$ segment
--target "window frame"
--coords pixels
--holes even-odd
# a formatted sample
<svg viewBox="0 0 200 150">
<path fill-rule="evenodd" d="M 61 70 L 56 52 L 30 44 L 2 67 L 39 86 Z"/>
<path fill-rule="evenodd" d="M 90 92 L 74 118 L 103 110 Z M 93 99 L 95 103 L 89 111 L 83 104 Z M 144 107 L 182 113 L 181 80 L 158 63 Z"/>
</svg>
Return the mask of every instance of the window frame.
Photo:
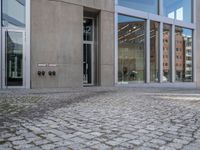
<svg viewBox="0 0 200 150">
<path fill-rule="evenodd" d="M 189 85 L 186 87 L 195 87 L 196 85 L 196 56 L 196 41 L 194 37 L 196 37 L 196 9 L 195 4 L 196 6 L 196 0 L 192 0 L 192 18 L 193 22 L 189 23 L 173 19 L 163 16 L 163 0 L 159 0 L 159 15 L 149 13 L 121 6 L 118 5 L 118 0 L 115 0 L 115 84 L 117 85 L 121 84 L 118 81 L 118 15 L 125 15 L 138 18 L 146 19 L 147 23 L 146 32 L 146 69 L 145 67 L 146 73 L 146 81 L 144 86 L 147 85 L 151 84 L 153 86 L 174 86 L 178 86 L 182 86 Z M 191 29 L 193 32 L 193 45 L 192 49 L 193 53 L 193 65 L 192 63 L 193 69 L 193 82 L 187 83 L 176 83 L 175 80 L 175 73 L 176 75 L 175 68 L 175 50 L 176 52 L 175 45 L 175 27 L 178 26 L 185 28 Z M 151 83 L 150 80 L 150 21 L 155 21 L 160 23 L 160 30 L 159 35 L 160 41 L 159 46 L 160 44 L 159 53 L 159 59 L 160 63 L 159 68 L 159 83 Z M 164 24 L 168 24 L 172 26 L 172 34 L 171 41 L 172 49 L 171 53 L 169 57 L 171 58 L 171 81 L 170 83 L 160 84 L 164 82 L 162 80 L 163 74 L 162 69 L 163 71 L 163 51 L 162 53 L 163 47 L 163 26 Z M 135 85 L 130 85 L 133 86 Z"/>
</svg>

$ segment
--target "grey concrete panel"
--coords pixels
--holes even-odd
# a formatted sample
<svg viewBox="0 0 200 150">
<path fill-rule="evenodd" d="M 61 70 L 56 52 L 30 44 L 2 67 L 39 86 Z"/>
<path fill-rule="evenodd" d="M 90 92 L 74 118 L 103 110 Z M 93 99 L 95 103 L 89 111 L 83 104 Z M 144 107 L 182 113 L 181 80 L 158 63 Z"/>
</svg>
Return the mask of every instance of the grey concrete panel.
<svg viewBox="0 0 200 150">
<path fill-rule="evenodd" d="M 58 0 L 56 1 L 61 1 L 70 3 L 83 6 L 86 7 L 88 7 L 96 9 L 110 11 L 114 12 L 114 0 Z"/>
<path fill-rule="evenodd" d="M 100 30 L 101 39 L 100 37 L 101 51 L 101 64 L 105 64 L 110 65 L 114 64 L 114 14 L 109 12 L 103 11 L 101 11 L 101 21 Z"/>
<path fill-rule="evenodd" d="M 114 84 L 114 69 L 113 65 L 101 65 L 101 86 L 113 86 Z"/>
<path fill-rule="evenodd" d="M 114 14 L 106 11 L 101 11 L 100 16 L 100 56 L 100 63 L 101 67 L 100 74 L 100 81 L 102 86 L 113 86 L 114 80 Z"/>
<path fill-rule="evenodd" d="M 31 3 L 31 68 L 31 78 L 32 88 L 70 87 L 78 86 L 82 86 L 82 38 L 82 33 L 83 7 L 66 3 L 44 0 L 32 0 Z M 47 72 L 55 70 L 58 74 L 54 77 L 50 77 L 47 73 L 45 77 L 40 77 L 37 75 L 37 71 L 41 71 L 43 70 Z M 38 67 L 38 63 L 49 64 L 56 64 L 56 67 Z M 79 69 L 73 69 L 74 66 L 79 66 Z M 66 76 L 63 75 L 66 74 Z"/>
</svg>

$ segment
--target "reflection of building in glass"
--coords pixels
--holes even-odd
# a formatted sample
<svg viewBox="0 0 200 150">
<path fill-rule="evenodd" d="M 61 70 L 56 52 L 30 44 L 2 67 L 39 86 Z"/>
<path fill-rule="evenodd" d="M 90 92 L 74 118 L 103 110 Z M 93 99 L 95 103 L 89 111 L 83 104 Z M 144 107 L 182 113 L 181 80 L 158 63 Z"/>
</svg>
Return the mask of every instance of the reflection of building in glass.
<svg viewBox="0 0 200 150">
<path fill-rule="evenodd" d="M 118 37 L 119 43 L 119 72 L 118 70 L 119 76 L 119 81 L 144 81 L 144 50 L 145 46 L 144 42 L 145 36 L 145 23 L 141 21 L 135 21 L 131 22 L 125 22 L 119 23 Z"/>
<path fill-rule="evenodd" d="M 184 38 L 183 39 L 182 32 L 183 32 L 182 28 L 176 28 L 176 35 L 175 39 L 176 45 L 176 50 L 175 55 L 176 53 L 175 58 L 176 56 L 175 61 L 176 59 L 175 63 L 176 75 L 176 80 L 180 80 L 181 81 L 183 79 L 185 67 L 184 68 L 185 64 L 185 59 L 184 54 L 185 56 L 185 45 L 184 47 L 185 43 Z"/>
<path fill-rule="evenodd" d="M 184 37 L 186 49 L 185 50 L 185 75 L 186 81 L 192 81 L 192 73 L 193 75 L 192 70 L 193 72 L 192 65 L 193 67 L 192 59 L 193 55 L 192 57 L 193 53 L 192 55 L 192 37 L 188 37 L 186 36 Z"/>
<path fill-rule="evenodd" d="M 159 33 L 159 28 L 160 26 L 158 22 L 151 21 L 150 30 L 150 81 L 153 82 L 158 82 L 159 76 L 158 77 L 159 72 L 158 74 L 159 68 L 158 70 L 159 66 L 159 39 L 160 41 L 159 36 L 160 38 Z"/>
<path fill-rule="evenodd" d="M 171 79 L 170 72 L 171 74 L 171 60 L 170 62 L 171 58 L 170 60 L 171 48 L 171 26 L 167 24 L 164 25 L 163 38 L 163 78 L 164 82 L 170 81 Z"/>
</svg>

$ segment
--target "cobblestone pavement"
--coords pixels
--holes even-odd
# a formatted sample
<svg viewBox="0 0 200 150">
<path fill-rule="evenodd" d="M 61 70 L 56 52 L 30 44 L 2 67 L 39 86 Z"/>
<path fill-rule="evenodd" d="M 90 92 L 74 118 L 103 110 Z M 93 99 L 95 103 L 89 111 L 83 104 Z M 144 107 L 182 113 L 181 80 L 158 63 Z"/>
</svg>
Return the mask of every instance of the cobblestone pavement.
<svg viewBox="0 0 200 150">
<path fill-rule="evenodd" d="M 169 89 L 121 88 L 94 88 L 71 89 L 33 90 L 8 90 L 0 91 L 0 150 L 8 150 L 12 149 L 17 150 L 45 150 L 52 149 L 59 150 L 76 149 L 81 150 L 94 149 L 107 150 L 111 149 L 116 150 L 130 149 L 143 150 L 159 149 L 160 150 L 174 150 L 178 149 L 189 150 L 200 150 L 200 90 L 174 89 Z"/>
</svg>

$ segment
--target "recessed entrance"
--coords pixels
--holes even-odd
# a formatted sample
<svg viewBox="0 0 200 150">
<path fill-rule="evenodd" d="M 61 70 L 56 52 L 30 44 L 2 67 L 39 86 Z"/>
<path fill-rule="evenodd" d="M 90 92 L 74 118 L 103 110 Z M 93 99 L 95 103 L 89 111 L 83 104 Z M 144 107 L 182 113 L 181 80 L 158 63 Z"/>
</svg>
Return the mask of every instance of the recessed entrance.
<svg viewBox="0 0 200 150">
<path fill-rule="evenodd" d="M 86 85 L 94 85 L 94 69 L 95 65 L 94 56 L 95 56 L 94 49 L 94 19 L 90 18 L 84 18 L 83 25 L 83 40 L 84 38 L 83 45 L 83 84 Z"/>
<path fill-rule="evenodd" d="M 2 45 L 3 49 L 3 86 L 4 88 L 9 87 L 13 87 L 11 86 L 18 87 L 16 86 L 23 87 L 24 85 L 24 65 L 25 59 L 24 55 L 25 43 L 25 32 L 22 30 L 16 30 L 8 29 L 4 29 L 3 32 L 3 41 Z"/>
</svg>

